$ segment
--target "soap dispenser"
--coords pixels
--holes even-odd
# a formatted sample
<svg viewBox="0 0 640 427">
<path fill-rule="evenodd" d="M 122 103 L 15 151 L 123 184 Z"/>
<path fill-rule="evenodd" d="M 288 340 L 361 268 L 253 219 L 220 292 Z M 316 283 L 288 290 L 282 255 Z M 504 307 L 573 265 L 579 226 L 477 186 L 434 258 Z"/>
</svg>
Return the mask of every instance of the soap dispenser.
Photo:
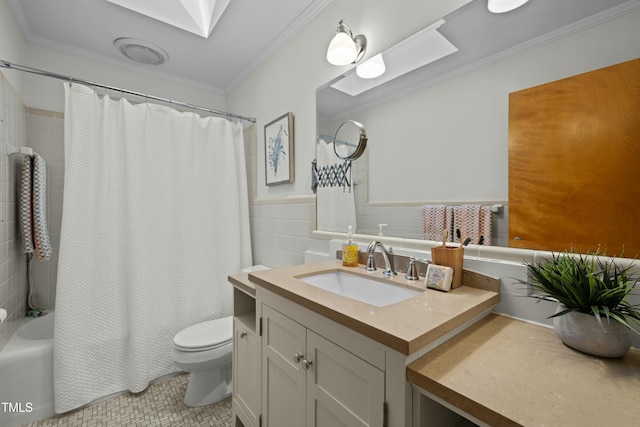
<svg viewBox="0 0 640 427">
<path fill-rule="evenodd" d="M 358 267 L 358 245 L 353 241 L 352 236 L 352 225 L 348 226 L 347 240 L 344 241 L 342 247 L 342 265 L 349 267 Z"/>
</svg>

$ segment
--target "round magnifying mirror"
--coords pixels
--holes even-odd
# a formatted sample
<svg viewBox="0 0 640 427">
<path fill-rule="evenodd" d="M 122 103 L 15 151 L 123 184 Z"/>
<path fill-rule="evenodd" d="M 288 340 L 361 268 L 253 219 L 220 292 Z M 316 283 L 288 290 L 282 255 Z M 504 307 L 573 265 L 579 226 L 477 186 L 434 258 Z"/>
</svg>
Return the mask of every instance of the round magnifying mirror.
<svg viewBox="0 0 640 427">
<path fill-rule="evenodd" d="M 347 161 L 354 160 L 360 157 L 366 148 L 367 140 L 366 132 L 362 124 L 352 120 L 349 120 L 342 123 L 337 130 L 334 139 L 334 153 L 341 159 Z"/>
</svg>

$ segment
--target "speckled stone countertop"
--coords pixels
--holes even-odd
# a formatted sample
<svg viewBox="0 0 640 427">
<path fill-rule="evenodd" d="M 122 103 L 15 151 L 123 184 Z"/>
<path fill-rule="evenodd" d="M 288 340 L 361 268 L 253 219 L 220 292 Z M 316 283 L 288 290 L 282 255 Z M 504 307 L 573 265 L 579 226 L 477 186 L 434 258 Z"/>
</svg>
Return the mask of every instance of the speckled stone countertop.
<svg viewBox="0 0 640 427">
<path fill-rule="evenodd" d="M 390 278 L 385 278 L 379 270 L 375 272 L 365 272 L 364 266 L 352 267 L 343 267 L 340 261 L 333 260 L 248 273 L 249 281 L 343 325 L 399 352 L 406 355 L 411 355 L 461 325 L 493 307 L 499 303 L 499 293 L 467 286 L 462 286 L 449 292 L 443 292 L 425 288 L 422 281 L 406 281 L 403 274 Z M 383 307 L 377 307 L 324 290 L 304 282 L 298 278 L 314 274 L 342 270 L 390 282 L 400 286 L 421 289 L 422 293 L 403 301 Z M 235 285 L 241 280 L 236 276 L 230 276 L 229 280 Z M 248 293 L 247 285 L 240 283 L 241 289 Z"/>
<path fill-rule="evenodd" d="M 575 351 L 565 346 L 551 329 L 493 313 L 409 365 L 407 369 L 407 380 L 434 395 L 452 404 L 463 411 L 492 426 L 640 426 L 640 406 L 637 401 L 640 390 L 640 351 L 632 349 L 625 357 L 617 359 L 598 358 Z"/>
</svg>

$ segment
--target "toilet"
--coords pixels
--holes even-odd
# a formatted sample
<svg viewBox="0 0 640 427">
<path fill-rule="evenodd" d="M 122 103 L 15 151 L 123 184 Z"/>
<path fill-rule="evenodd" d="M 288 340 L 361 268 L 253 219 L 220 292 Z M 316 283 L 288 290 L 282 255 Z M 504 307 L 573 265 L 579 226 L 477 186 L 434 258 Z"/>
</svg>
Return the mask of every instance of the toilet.
<svg viewBox="0 0 640 427">
<path fill-rule="evenodd" d="M 233 318 L 231 316 L 203 322 L 187 327 L 175 335 L 172 358 L 181 370 L 189 372 L 190 376 L 184 399 L 185 405 L 192 407 L 207 405 L 221 400 L 229 396 L 232 390 L 231 369 L 233 341 Z"/>
<path fill-rule="evenodd" d="M 172 357 L 179 369 L 191 373 L 184 399 L 185 405 L 192 407 L 208 405 L 219 401 L 229 396 L 232 391 L 232 359 L 233 337 L 233 316 L 221 318 L 202 322 L 188 327 L 174 335 Z M 241 272 L 250 272 L 270 269 L 262 264 L 244 268 Z"/>
</svg>

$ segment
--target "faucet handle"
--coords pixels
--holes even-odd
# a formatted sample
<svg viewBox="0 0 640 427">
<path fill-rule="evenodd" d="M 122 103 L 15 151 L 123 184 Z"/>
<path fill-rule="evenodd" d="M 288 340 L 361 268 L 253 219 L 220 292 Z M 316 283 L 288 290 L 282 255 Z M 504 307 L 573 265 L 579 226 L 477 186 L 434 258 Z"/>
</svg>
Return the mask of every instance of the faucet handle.
<svg viewBox="0 0 640 427">
<path fill-rule="evenodd" d="M 409 262 L 409 263 L 405 277 L 406 280 L 419 280 L 419 277 L 416 265 L 416 261 L 427 265 L 431 263 L 425 259 L 418 259 L 414 257 L 410 257 Z"/>
</svg>

